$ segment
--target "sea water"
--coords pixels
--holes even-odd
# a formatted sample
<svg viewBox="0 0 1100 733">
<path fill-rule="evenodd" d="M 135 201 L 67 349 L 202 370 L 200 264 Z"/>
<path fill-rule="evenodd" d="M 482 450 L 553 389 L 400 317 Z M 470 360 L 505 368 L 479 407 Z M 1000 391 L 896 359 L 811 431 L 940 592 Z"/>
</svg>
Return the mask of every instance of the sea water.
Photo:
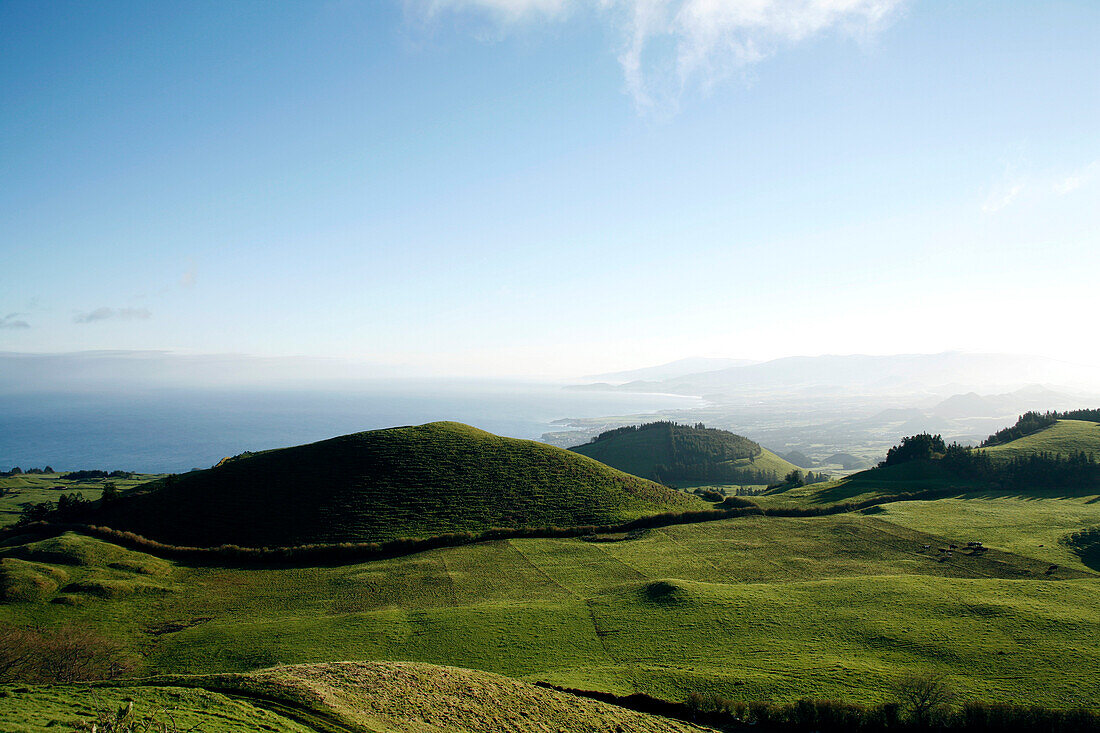
<svg viewBox="0 0 1100 733">
<path fill-rule="evenodd" d="M 508 437 L 538 439 L 558 419 L 629 415 L 697 405 L 693 397 L 568 390 L 553 384 L 467 382 L 393 382 L 340 390 L 299 389 L 231 390 L 147 390 L 134 393 L 42 393 L 26 395 L 0 395 L 0 469 L 52 466 L 56 470 L 97 469 L 149 472 L 176 472 L 209 467 L 222 458 L 244 452 L 301 444 L 353 432 L 451 419 Z"/>
</svg>

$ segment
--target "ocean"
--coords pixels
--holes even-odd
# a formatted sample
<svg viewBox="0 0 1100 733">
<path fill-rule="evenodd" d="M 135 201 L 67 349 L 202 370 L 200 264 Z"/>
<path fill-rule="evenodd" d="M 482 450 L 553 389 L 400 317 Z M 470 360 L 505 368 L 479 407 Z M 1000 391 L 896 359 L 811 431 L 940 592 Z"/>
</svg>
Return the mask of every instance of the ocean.
<svg viewBox="0 0 1100 733">
<path fill-rule="evenodd" d="M 0 395 L 0 470 L 50 466 L 57 470 L 98 469 L 144 472 L 176 472 L 209 467 L 222 458 L 243 452 L 302 444 L 352 432 L 451 419 L 509 437 L 539 439 L 557 419 L 628 415 L 697 405 L 699 401 L 688 397 L 564 390 L 559 385 L 470 382 L 384 383 L 354 390 L 150 390 L 130 393 Z"/>
</svg>

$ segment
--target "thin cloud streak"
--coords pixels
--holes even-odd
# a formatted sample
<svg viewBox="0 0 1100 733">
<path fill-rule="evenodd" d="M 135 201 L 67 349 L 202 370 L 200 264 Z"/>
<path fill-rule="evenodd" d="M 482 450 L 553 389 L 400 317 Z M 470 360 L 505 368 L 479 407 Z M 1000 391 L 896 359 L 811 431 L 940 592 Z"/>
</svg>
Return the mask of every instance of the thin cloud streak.
<svg viewBox="0 0 1100 733">
<path fill-rule="evenodd" d="M 0 318 L 0 329 L 26 329 L 30 328 L 30 324 L 26 321 L 19 318 L 19 317 L 25 314 L 19 313 L 11 313 Z"/>
<path fill-rule="evenodd" d="M 86 324 L 111 320 L 129 321 L 150 319 L 151 315 L 150 310 L 143 308 L 126 308 L 116 309 L 108 307 L 101 307 L 89 312 L 79 314 L 74 317 L 74 322 L 80 324 Z"/>
</svg>

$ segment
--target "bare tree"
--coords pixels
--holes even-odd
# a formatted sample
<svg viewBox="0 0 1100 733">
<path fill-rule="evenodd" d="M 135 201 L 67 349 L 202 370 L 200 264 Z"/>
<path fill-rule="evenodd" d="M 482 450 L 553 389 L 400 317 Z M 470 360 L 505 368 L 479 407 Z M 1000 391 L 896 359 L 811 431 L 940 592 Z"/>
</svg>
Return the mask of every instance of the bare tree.
<svg viewBox="0 0 1100 733">
<path fill-rule="evenodd" d="M 900 678 L 896 684 L 895 689 L 902 709 L 909 720 L 919 724 L 928 723 L 936 713 L 944 711 L 954 699 L 954 693 L 944 676 L 930 672 L 923 673 L 909 673 Z"/>
</svg>

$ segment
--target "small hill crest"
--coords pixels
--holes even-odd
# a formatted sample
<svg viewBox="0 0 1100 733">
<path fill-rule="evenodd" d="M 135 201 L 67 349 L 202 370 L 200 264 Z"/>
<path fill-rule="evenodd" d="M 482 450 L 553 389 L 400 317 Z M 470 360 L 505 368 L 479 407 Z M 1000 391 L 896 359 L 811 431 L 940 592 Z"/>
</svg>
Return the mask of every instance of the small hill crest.
<svg viewBox="0 0 1100 733">
<path fill-rule="evenodd" d="M 559 526 L 616 523 L 651 514 L 699 508 L 694 498 L 567 451 L 533 441 L 504 438 L 460 423 L 441 422 L 343 435 L 311 444 L 242 455 L 208 470 L 173 476 L 152 484 L 104 508 L 93 522 L 170 544 L 202 547 L 229 544 L 254 547 L 350 542 L 368 542 L 482 531 L 496 527 Z"/>
</svg>

